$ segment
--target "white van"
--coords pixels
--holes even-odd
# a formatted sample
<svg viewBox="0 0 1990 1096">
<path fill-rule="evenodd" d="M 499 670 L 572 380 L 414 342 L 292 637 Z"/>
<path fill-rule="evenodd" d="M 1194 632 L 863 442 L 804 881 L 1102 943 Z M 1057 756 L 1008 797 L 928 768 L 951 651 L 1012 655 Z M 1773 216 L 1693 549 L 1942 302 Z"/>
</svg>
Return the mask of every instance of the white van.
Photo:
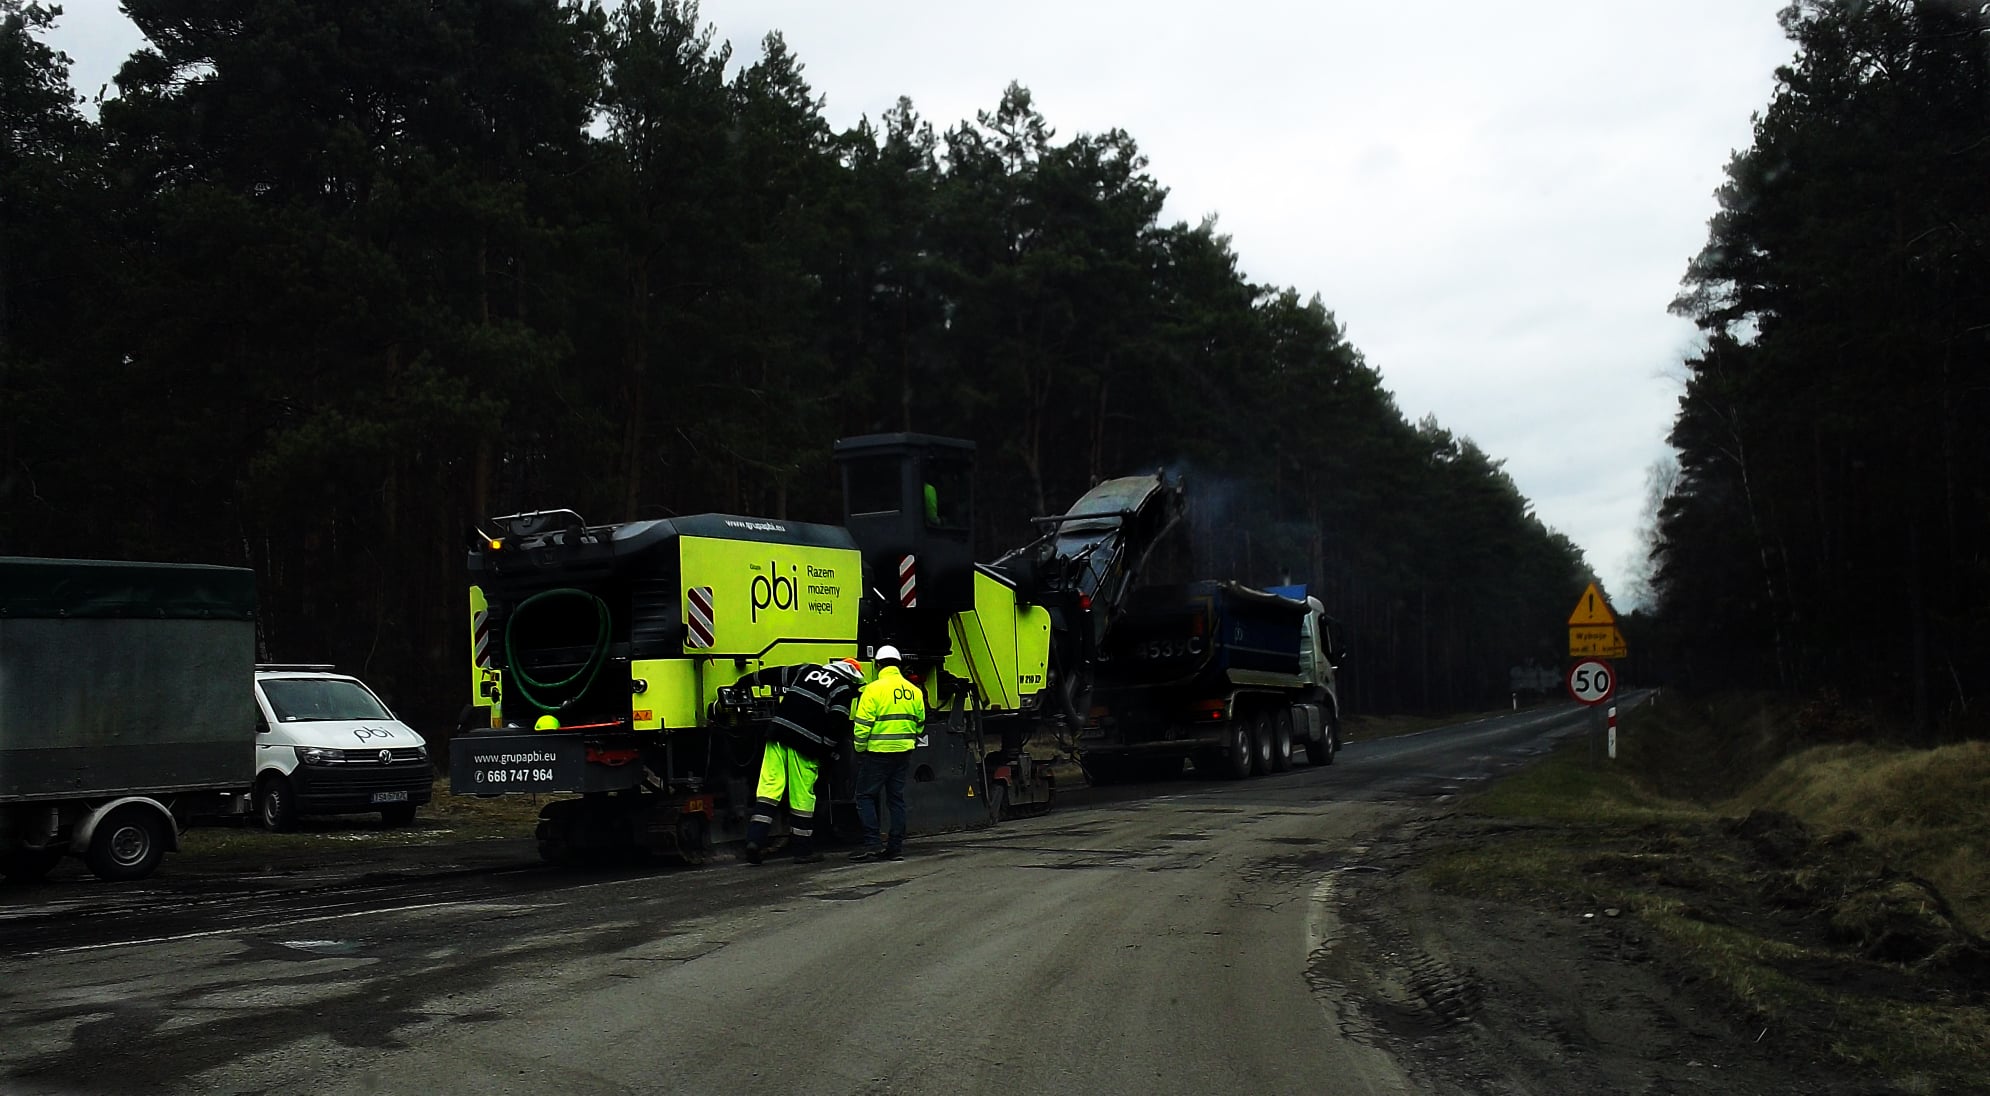
<svg viewBox="0 0 1990 1096">
<path fill-rule="evenodd" d="M 258 665 L 254 676 L 258 716 L 257 776 L 254 790 L 257 818 L 269 830 L 289 830 L 300 815 L 378 812 L 389 826 L 411 824 L 419 807 L 431 801 L 433 772 L 422 735 L 397 720 L 380 699 L 360 681 L 324 665 Z"/>
</svg>

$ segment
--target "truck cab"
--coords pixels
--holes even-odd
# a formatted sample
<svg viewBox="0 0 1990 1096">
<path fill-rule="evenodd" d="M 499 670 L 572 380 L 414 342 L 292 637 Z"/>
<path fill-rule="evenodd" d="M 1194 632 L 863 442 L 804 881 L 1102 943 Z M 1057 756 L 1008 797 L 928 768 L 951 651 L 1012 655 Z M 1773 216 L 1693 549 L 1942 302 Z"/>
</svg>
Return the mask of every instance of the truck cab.
<svg viewBox="0 0 1990 1096">
<path fill-rule="evenodd" d="M 397 719 L 382 700 L 358 678 L 338 672 L 333 666 L 263 664 L 255 669 L 255 699 L 257 709 L 255 807 L 257 819 L 270 831 L 290 830 L 302 814 L 379 813 L 387 826 L 407 825 L 431 798 L 433 774 L 424 737 Z"/>
</svg>

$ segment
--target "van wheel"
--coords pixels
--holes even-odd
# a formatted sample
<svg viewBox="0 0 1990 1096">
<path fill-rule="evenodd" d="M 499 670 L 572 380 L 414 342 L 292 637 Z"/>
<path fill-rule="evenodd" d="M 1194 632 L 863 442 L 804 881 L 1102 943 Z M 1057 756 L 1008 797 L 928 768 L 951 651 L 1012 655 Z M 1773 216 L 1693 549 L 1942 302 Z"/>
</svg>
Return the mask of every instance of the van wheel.
<svg viewBox="0 0 1990 1096">
<path fill-rule="evenodd" d="M 132 804 L 115 809 L 96 826 L 85 861 L 94 875 L 106 881 L 125 881 L 141 879 L 152 874 L 162 859 L 171 835 L 167 831 L 167 821 L 158 812 L 142 805 Z"/>
<path fill-rule="evenodd" d="M 384 826 L 391 828 L 408 826 L 415 822 L 417 815 L 417 806 L 413 804 L 395 804 L 382 808 L 381 813 Z"/>
<path fill-rule="evenodd" d="M 261 779 L 256 790 L 256 808 L 258 821 L 267 831 L 282 832 L 294 828 L 297 818 L 294 790 L 288 778 L 280 774 L 271 774 Z"/>
</svg>

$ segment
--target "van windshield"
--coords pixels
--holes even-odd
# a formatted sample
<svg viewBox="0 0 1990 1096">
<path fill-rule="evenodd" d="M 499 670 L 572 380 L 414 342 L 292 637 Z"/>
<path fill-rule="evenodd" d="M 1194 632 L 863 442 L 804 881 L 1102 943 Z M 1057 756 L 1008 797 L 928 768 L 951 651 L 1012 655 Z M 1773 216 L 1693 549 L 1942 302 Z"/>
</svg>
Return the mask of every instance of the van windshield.
<svg viewBox="0 0 1990 1096">
<path fill-rule="evenodd" d="M 386 719 L 392 718 L 373 695 L 355 681 L 332 679 L 270 679 L 262 682 L 262 689 L 277 720 L 284 723 L 299 722 Z"/>
</svg>

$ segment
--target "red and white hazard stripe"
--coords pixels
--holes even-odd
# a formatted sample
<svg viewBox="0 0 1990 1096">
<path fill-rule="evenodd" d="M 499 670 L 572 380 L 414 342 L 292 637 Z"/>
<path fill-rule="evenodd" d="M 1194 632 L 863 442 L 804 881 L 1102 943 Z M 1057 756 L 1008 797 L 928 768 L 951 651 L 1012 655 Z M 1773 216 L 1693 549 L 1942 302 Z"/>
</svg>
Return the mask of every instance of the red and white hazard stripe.
<svg viewBox="0 0 1990 1096">
<path fill-rule="evenodd" d="M 487 608 L 473 611 L 473 661 L 475 666 L 482 669 L 490 669 L 491 665 L 490 636 L 488 623 L 489 613 Z"/>
<path fill-rule="evenodd" d="M 713 603 L 713 588 L 709 586 L 688 588 L 687 593 L 687 634 L 685 645 L 687 649 L 711 649 L 715 644 L 715 633 Z"/>
<path fill-rule="evenodd" d="M 901 557 L 898 563 L 899 593 L 901 604 L 904 608 L 914 608 L 918 606 L 916 559 L 914 555 L 906 555 Z"/>
</svg>

